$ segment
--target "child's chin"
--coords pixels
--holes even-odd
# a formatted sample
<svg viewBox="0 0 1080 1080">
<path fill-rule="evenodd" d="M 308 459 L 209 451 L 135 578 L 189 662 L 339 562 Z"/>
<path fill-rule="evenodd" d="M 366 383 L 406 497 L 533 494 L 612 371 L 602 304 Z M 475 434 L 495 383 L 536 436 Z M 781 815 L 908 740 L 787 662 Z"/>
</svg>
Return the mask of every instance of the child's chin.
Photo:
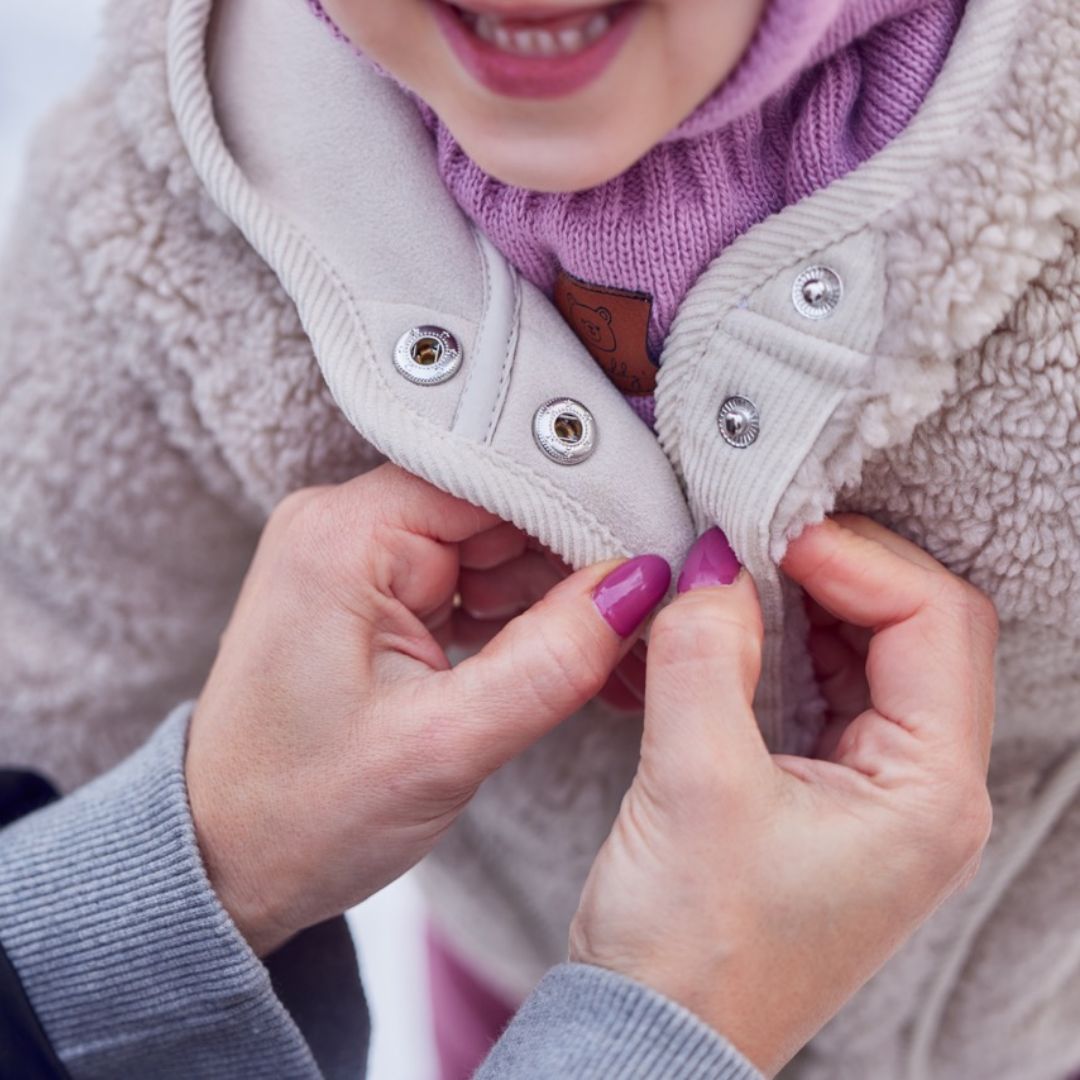
<svg viewBox="0 0 1080 1080">
<path fill-rule="evenodd" d="M 650 149 L 652 145 L 600 146 L 594 132 L 581 135 L 527 133 L 516 137 L 509 137 L 503 132 L 496 138 L 453 133 L 464 150 L 485 172 L 506 184 L 532 191 L 555 193 L 582 191 L 603 184 L 623 173 Z"/>
</svg>

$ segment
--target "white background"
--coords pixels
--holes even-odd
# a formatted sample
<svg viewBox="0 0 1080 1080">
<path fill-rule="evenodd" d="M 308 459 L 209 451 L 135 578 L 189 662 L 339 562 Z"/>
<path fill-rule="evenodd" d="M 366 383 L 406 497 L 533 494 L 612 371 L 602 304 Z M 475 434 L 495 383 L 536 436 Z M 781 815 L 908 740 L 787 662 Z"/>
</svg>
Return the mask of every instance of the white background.
<svg viewBox="0 0 1080 1080">
<path fill-rule="evenodd" d="M 0 0 L 0 223 L 6 222 L 18 189 L 25 141 L 38 117 L 56 98 L 73 92 L 93 64 L 100 0 Z M 410 879 L 393 886 L 351 915 L 350 920 L 359 942 L 375 1031 L 371 1062 L 370 1080 L 430 1080 L 435 1074 L 429 1019 L 422 940 L 423 913 L 418 891 Z"/>
</svg>

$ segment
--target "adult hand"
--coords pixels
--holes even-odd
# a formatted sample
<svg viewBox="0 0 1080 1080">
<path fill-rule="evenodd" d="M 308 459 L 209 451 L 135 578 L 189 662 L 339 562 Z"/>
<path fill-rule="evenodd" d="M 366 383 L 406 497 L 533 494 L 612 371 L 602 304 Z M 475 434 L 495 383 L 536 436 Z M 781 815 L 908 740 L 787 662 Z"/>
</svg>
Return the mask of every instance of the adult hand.
<svg viewBox="0 0 1080 1080">
<path fill-rule="evenodd" d="M 304 490 L 284 501 L 267 526 L 192 721 L 185 771 L 196 831 L 212 885 L 256 953 L 267 954 L 298 931 L 352 907 L 397 877 L 428 852 L 487 776 L 594 697 L 632 646 L 640 625 L 667 591 L 671 569 L 655 555 L 594 567 L 567 578 L 473 657 L 452 669 L 433 634 L 446 628 L 454 614 L 454 598 L 464 566 L 475 591 L 484 568 L 518 541 L 498 519 L 389 465 L 340 487 Z"/>
<path fill-rule="evenodd" d="M 766 1074 L 774 1074 L 840 1008 L 942 901 L 973 875 L 992 820 L 985 782 L 992 727 L 996 618 L 990 602 L 913 545 L 863 518 L 844 516 L 809 530 L 792 544 L 782 568 L 820 605 L 812 644 L 828 694 L 841 713 L 860 700 L 869 704 L 847 723 L 836 716 L 819 759 L 769 756 L 750 707 L 759 674 L 762 629 L 755 588 L 716 529 L 700 540 L 680 580 L 680 597 L 657 617 L 650 636 L 645 731 L 640 768 L 609 839 L 592 869 L 572 931 L 570 958 L 620 971 L 679 1001 L 725 1035 Z"/>
<path fill-rule="evenodd" d="M 459 581 L 461 604 L 451 620 L 435 634 L 445 648 L 455 646 L 474 649 L 494 638 L 510 619 L 524 612 L 573 572 L 568 565 L 540 543 L 509 523 L 501 523 L 471 545 Z M 641 639 L 620 661 L 597 697 L 617 711 L 640 714 L 644 702 L 646 645 Z"/>
</svg>

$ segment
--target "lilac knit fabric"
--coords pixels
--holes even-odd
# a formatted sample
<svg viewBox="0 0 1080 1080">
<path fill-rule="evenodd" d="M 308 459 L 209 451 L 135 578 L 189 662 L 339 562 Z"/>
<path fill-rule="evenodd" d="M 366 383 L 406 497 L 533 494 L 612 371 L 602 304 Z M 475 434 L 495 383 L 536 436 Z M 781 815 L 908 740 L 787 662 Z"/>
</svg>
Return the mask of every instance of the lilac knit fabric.
<svg viewBox="0 0 1080 1080">
<path fill-rule="evenodd" d="M 925 98 L 943 64 L 962 17 L 965 0 L 771 0 L 756 35 L 736 70 L 686 121 L 622 175 L 596 188 L 569 194 L 545 194 L 508 186 L 480 170 L 430 109 L 420 106 L 436 141 L 440 176 L 460 206 L 526 278 L 551 295 L 560 268 L 591 284 L 649 294 L 653 300 L 648 336 L 649 353 L 657 360 L 678 306 L 699 275 L 724 248 L 755 224 L 844 175 L 884 147 L 905 128 Z M 650 401 L 638 400 L 638 412 L 651 421 Z"/>
</svg>

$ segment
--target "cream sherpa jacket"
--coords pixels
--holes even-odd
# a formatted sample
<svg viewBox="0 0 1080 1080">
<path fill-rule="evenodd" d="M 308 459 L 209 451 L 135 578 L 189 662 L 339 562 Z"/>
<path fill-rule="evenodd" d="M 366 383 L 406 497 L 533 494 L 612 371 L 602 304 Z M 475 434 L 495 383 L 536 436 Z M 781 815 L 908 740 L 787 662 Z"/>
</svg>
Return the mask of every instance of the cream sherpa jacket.
<svg viewBox="0 0 1080 1080">
<path fill-rule="evenodd" d="M 1075 0 L 972 0 L 944 72 L 908 131 L 858 171 L 753 229 L 717 259 L 687 297 L 667 343 L 658 393 L 659 441 L 632 414 L 546 299 L 520 279 L 464 219 L 438 181 L 429 140 L 410 102 L 326 34 L 297 0 L 112 0 L 99 73 L 41 132 L 0 271 L 0 656 L 3 756 L 76 786 L 137 746 L 173 703 L 197 692 L 265 515 L 292 488 L 345 478 L 385 457 L 521 525 L 575 564 L 649 550 L 680 559 L 698 529 L 718 521 L 759 583 L 768 631 L 759 718 L 772 746 L 804 750 L 821 716 L 804 650 L 801 608 L 775 571 L 788 539 L 835 507 L 862 511 L 903 532 L 989 594 L 1001 612 L 1000 711 L 991 779 L 996 827 L 978 880 L 937 915 L 791 1067 L 803 1078 L 1058 1080 L 1080 1066 L 1080 388 L 1080 14 Z M 509 992 L 522 992 L 562 953 L 579 888 L 636 763 L 637 732 L 598 709 L 567 726 L 488 783 L 428 873 L 437 918 L 461 950 Z M 404 377 L 394 358 L 400 337 L 419 325 L 445 328 L 461 343 L 461 369 L 428 386 Z M 593 455 L 570 466 L 541 451 L 545 403 L 559 396 L 580 402 L 596 425 Z M 844 286 L 831 318 L 807 318 L 792 301 L 801 272 L 826 266 Z M 742 448 L 722 437 L 717 414 L 733 396 L 752 401 L 760 431 Z"/>
</svg>

